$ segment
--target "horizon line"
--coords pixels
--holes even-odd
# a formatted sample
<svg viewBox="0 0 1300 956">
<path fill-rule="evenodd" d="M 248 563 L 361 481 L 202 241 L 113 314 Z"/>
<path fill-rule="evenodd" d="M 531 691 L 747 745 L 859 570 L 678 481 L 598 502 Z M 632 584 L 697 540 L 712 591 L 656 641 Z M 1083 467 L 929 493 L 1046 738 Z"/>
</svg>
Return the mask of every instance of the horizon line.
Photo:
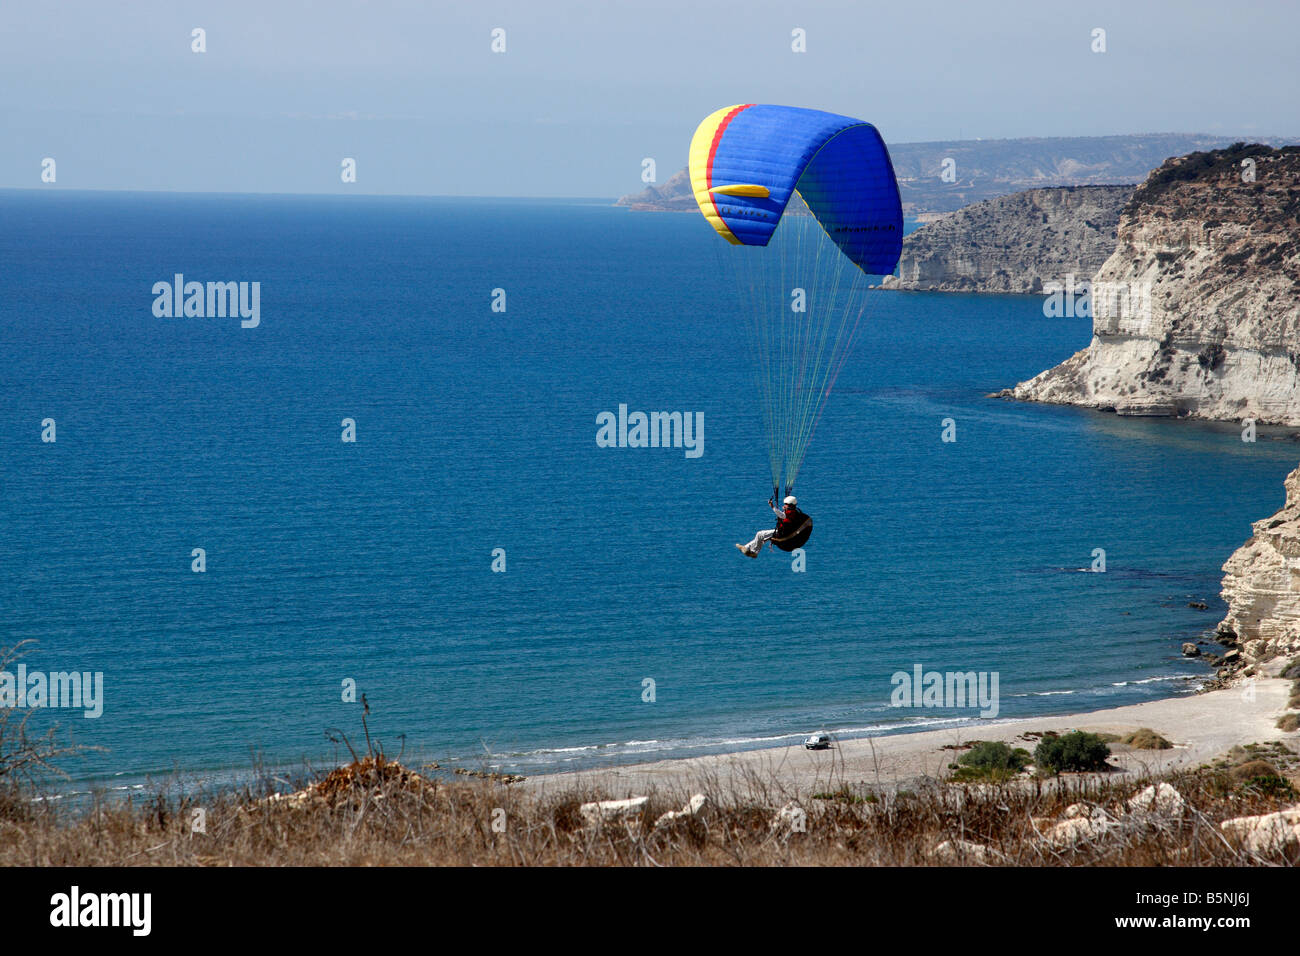
<svg viewBox="0 0 1300 956">
<path fill-rule="evenodd" d="M 470 195 L 448 194 L 362 192 L 358 191 L 322 192 L 257 190 L 239 191 L 224 189 L 178 189 L 127 187 L 65 187 L 56 183 L 37 186 L 0 186 L 0 193 L 37 193 L 41 192 L 88 193 L 102 193 L 186 196 L 252 196 L 285 197 L 360 198 L 501 200 L 607 202 L 615 205 L 620 197 L 590 196 L 566 196 Z"/>
</svg>

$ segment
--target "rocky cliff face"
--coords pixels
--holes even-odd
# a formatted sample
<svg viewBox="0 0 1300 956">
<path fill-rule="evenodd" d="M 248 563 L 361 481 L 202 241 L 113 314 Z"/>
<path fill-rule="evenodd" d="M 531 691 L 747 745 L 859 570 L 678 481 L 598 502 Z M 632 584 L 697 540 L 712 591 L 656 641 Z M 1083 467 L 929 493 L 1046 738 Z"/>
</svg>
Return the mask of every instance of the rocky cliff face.
<svg viewBox="0 0 1300 956">
<path fill-rule="evenodd" d="M 970 292 L 1038 293 L 1050 282 L 1064 282 L 1067 274 L 1085 278 L 1096 272 L 1114 250 L 1120 211 L 1133 193 L 1134 186 L 1085 186 L 1035 189 L 977 203 L 922 228 L 905 238 L 897 277 L 886 277 L 884 288 Z"/>
<path fill-rule="evenodd" d="M 1115 251 L 1093 278 L 1090 297 L 1077 304 L 1092 311 L 1094 336 L 1090 345 L 1059 366 L 1000 394 L 1017 399 L 1094 407 L 1129 414 L 1173 415 L 1300 425 L 1300 147 L 1240 146 L 1170 159 L 1138 188 L 1121 214 Z"/>
<path fill-rule="evenodd" d="M 1230 557 L 1223 567 L 1222 596 L 1229 606 L 1228 616 L 1218 627 L 1222 642 L 1236 644 L 1247 662 L 1257 662 L 1300 653 L 1300 467 L 1286 478 L 1286 505 L 1274 515 L 1254 523 L 1252 537 Z"/>
</svg>

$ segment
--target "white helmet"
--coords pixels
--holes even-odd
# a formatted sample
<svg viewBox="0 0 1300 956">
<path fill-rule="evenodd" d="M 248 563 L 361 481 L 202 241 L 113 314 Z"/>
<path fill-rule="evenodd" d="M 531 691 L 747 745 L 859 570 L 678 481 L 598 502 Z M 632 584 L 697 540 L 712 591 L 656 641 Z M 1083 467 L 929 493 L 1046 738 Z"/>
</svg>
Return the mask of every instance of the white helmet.
<svg viewBox="0 0 1300 956">
<path fill-rule="evenodd" d="M 784 499 L 783 504 L 790 506 L 797 506 L 797 499 L 793 496 L 788 496 Z"/>
</svg>

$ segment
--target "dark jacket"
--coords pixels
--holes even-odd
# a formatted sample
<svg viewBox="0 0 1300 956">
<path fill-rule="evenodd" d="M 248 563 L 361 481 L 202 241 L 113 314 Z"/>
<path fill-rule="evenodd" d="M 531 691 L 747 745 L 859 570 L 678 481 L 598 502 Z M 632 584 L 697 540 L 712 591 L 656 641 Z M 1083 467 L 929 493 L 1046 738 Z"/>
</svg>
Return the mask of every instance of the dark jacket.
<svg viewBox="0 0 1300 956">
<path fill-rule="evenodd" d="M 794 534 L 808 517 L 796 507 L 792 507 L 777 521 L 775 530 L 778 538 Z"/>
</svg>

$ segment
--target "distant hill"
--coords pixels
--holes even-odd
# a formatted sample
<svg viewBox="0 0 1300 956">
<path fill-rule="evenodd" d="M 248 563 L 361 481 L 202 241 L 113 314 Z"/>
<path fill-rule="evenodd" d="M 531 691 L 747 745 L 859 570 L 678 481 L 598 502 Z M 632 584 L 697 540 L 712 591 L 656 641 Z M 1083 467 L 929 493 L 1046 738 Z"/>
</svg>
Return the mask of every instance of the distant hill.
<svg viewBox="0 0 1300 956">
<path fill-rule="evenodd" d="M 1245 137 L 1169 133 L 1086 137 L 1031 138 L 890 144 L 889 148 L 899 183 L 906 216 L 951 212 L 978 201 L 1031 189 L 1054 186 L 1137 184 L 1170 157 L 1229 146 Z M 664 183 L 621 198 L 617 203 L 637 210 L 684 211 L 696 209 L 685 169 Z M 1250 141 L 1279 145 L 1295 140 L 1249 137 Z M 945 161 L 951 159 L 951 182 L 944 182 Z"/>
</svg>

